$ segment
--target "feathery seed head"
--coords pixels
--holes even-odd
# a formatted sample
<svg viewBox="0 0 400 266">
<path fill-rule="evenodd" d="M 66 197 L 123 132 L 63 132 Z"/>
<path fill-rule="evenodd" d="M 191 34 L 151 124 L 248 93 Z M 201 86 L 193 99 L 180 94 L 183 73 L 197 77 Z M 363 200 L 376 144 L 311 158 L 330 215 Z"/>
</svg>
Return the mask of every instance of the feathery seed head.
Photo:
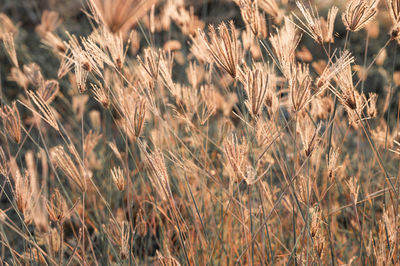
<svg viewBox="0 0 400 266">
<path fill-rule="evenodd" d="M 377 6 L 380 0 L 351 0 L 348 5 L 346 11 L 342 16 L 342 20 L 347 30 L 355 32 L 360 30 L 376 16 L 377 12 Z"/>
<path fill-rule="evenodd" d="M 11 138 L 13 140 L 17 143 L 19 144 L 21 140 L 21 124 L 19 112 L 15 102 L 13 102 L 12 107 L 5 105 L 0 109 L 0 113 L 5 131 Z"/>
<path fill-rule="evenodd" d="M 219 25 L 217 31 L 216 30 L 213 25 L 209 25 L 209 30 L 210 42 L 203 31 L 199 30 L 199 33 L 203 41 L 207 48 L 209 54 L 219 67 L 223 69 L 235 79 L 237 78 L 237 73 L 238 65 L 242 56 L 242 52 L 237 38 L 236 31 L 232 20 L 231 22 L 230 20 L 229 27 L 223 22 Z"/>
<path fill-rule="evenodd" d="M 113 167 L 115 168 L 111 169 L 111 174 L 113 181 L 115 185 L 118 189 L 119 191 L 123 191 L 125 188 L 125 180 L 124 176 L 123 171 L 120 167 Z"/>
</svg>

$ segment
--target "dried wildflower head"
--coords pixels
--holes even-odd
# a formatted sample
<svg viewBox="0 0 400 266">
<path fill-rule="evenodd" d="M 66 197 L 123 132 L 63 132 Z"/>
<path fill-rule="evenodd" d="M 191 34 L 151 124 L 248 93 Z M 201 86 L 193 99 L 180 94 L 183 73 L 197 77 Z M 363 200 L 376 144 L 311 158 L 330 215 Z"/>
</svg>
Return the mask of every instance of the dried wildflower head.
<svg viewBox="0 0 400 266">
<path fill-rule="evenodd" d="M 387 3 L 389 7 L 390 15 L 392 22 L 392 28 L 390 34 L 392 39 L 396 39 L 398 40 L 400 36 L 400 1 L 398 0 L 387 0 Z"/>
<path fill-rule="evenodd" d="M 6 133 L 10 136 L 12 140 L 19 144 L 21 140 L 21 124 L 19 112 L 15 102 L 13 102 L 12 107 L 7 106 L 9 105 L 4 105 L 0 110 L 0 114 L 2 118 L 3 125 Z"/>
<path fill-rule="evenodd" d="M 241 49 L 239 43 L 237 39 L 236 30 L 232 20 L 229 24 L 229 28 L 224 22 L 219 25 L 218 30 L 218 34 L 213 25 L 209 26 L 210 43 L 207 39 L 203 31 L 198 31 L 201 37 L 207 48 L 208 52 L 217 64 L 218 66 L 222 68 L 235 79 L 237 76 L 237 70 L 240 59 L 242 54 Z"/>
<path fill-rule="evenodd" d="M 52 49 L 54 53 L 60 55 L 60 56 L 64 55 L 67 51 L 67 47 L 66 46 L 60 37 L 56 34 L 52 32 L 46 32 L 46 33 L 41 40 L 42 43 L 46 46 Z"/>
<path fill-rule="evenodd" d="M 125 62 L 126 53 L 126 49 L 124 49 L 124 44 L 123 37 L 121 33 L 112 33 L 105 28 L 101 28 L 96 30 L 91 34 L 90 38 L 101 46 L 103 50 L 108 52 L 111 57 L 112 61 L 113 62 L 109 61 L 106 55 L 103 55 L 103 60 L 109 64 L 113 64 L 116 68 L 121 69 Z"/>
<path fill-rule="evenodd" d="M 367 115 L 369 118 L 373 118 L 377 116 L 377 109 L 376 104 L 378 96 L 374 93 L 371 93 L 370 92 L 368 101 L 366 102 L 367 110 Z"/>
<path fill-rule="evenodd" d="M 18 85 L 25 89 L 27 89 L 30 83 L 27 77 L 24 73 L 20 68 L 12 67 L 9 75 L 7 78 L 8 80 L 16 82 Z"/>
<path fill-rule="evenodd" d="M 18 170 L 15 182 L 15 201 L 18 209 L 21 213 L 25 215 L 27 212 L 32 192 L 30 181 L 27 171 L 23 177 Z"/>
<path fill-rule="evenodd" d="M 39 110 L 39 112 L 29 107 L 27 108 L 29 109 L 40 116 L 40 117 L 56 130 L 58 131 L 60 130 L 57 121 L 56 117 L 50 105 L 43 99 L 41 95 L 32 91 L 28 91 L 27 93 L 31 100 L 36 106 Z"/>
<path fill-rule="evenodd" d="M 46 200 L 46 208 L 50 218 L 53 222 L 56 222 L 63 223 L 68 216 L 69 216 L 69 212 L 64 198 L 61 194 L 57 188 L 56 188 L 54 192 L 52 194 L 50 200 Z"/>
<path fill-rule="evenodd" d="M 62 21 L 62 20 L 57 12 L 53 11 L 44 10 L 42 14 L 41 20 L 41 24 L 40 24 L 36 27 L 36 31 L 42 38 L 49 32 L 53 32 L 61 25 Z"/>
<path fill-rule="evenodd" d="M 219 95 L 213 87 L 209 86 L 201 86 L 200 90 L 201 102 L 204 103 L 202 106 L 203 107 L 200 112 L 199 116 L 201 125 L 204 125 L 210 117 L 216 113 L 217 107 L 217 101 L 216 97 L 220 96 Z"/>
<path fill-rule="evenodd" d="M 4 46 L 11 61 L 14 65 L 15 67 L 19 68 L 18 60 L 17 58 L 14 40 L 14 35 L 11 33 L 6 33 L 8 34 L 4 34 L 2 39 L 3 39 Z"/>
<path fill-rule="evenodd" d="M 319 140 L 318 139 L 318 135 L 322 124 L 318 124 L 316 127 L 310 119 L 305 119 L 300 122 L 298 121 L 299 125 L 298 126 L 299 133 L 303 143 L 303 147 L 305 156 L 307 157 L 311 156 L 311 155 L 315 148 Z"/>
<path fill-rule="evenodd" d="M 125 33 L 131 28 L 135 26 L 138 22 L 156 2 L 156 0 L 88 0 L 89 8 L 92 14 L 92 18 L 99 24 L 107 27 L 112 33 L 116 33 L 120 32 Z"/>
<path fill-rule="evenodd" d="M 224 145 L 224 154 L 226 157 L 230 166 L 232 169 L 236 177 L 236 181 L 240 181 L 245 178 L 244 167 L 247 161 L 246 157 L 247 155 L 247 150 L 248 148 L 244 138 L 242 139 L 244 143 L 240 144 L 239 144 L 238 140 L 236 136 L 237 135 L 231 135 L 233 136 L 227 138 L 224 142 L 223 147 Z"/>
<path fill-rule="evenodd" d="M 284 76 L 288 79 L 291 77 L 291 71 L 293 67 L 295 60 L 295 51 L 299 43 L 301 36 L 295 26 L 290 20 L 289 18 L 285 17 L 285 23 L 283 27 L 279 31 L 278 29 L 276 34 L 270 37 L 270 41 L 277 59 L 277 64 Z"/>
<path fill-rule="evenodd" d="M 69 60 L 73 62 L 77 85 L 80 92 L 86 91 L 86 81 L 89 73 L 92 72 L 102 77 L 102 73 L 101 69 L 103 69 L 105 60 L 108 64 L 112 64 L 108 57 L 94 42 L 91 38 L 86 39 L 82 38 L 82 43 L 85 49 L 82 48 L 76 36 L 68 33 L 69 41 L 64 43 L 69 51 L 66 55 Z"/>
<path fill-rule="evenodd" d="M 332 149 L 331 150 L 329 154 L 329 159 L 327 163 L 328 167 L 328 177 L 331 182 L 335 177 L 335 175 L 339 167 L 338 164 L 338 152 Z"/>
<path fill-rule="evenodd" d="M 182 5 L 172 1 L 168 3 L 169 7 L 167 7 L 168 11 L 167 11 L 169 16 L 175 23 L 179 27 L 183 34 L 191 36 L 196 36 L 198 32 L 196 32 L 199 28 L 202 29 L 204 28 L 204 23 L 199 17 L 195 15 L 194 8 L 191 6 L 188 10 Z M 170 29 L 164 26 L 163 29 Z"/>
<path fill-rule="evenodd" d="M 246 91 L 248 98 L 245 103 L 250 112 L 253 117 L 257 117 L 260 113 L 265 103 L 268 90 L 271 90 L 270 86 L 268 69 L 266 70 L 261 67 L 263 66 L 259 64 L 255 64 L 252 69 L 249 69 L 245 75 L 243 83 L 245 91 Z"/>
<path fill-rule="evenodd" d="M 334 24 L 336 16 L 338 12 L 338 8 L 334 6 L 328 11 L 327 19 L 325 20 L 324 18 L 320 18 L 320 21 L 323 38 L 322 38 L 324 43 L 333 43 L 334 41 L 333 34 L 334 28 Z"/>
<path fill-rule="evenodd" d="M 324 18 L 319 18 L 318 11 L 312 8 L 307 8 L 301 0 L 296 0 L 296 4 L 305 18 L 305 23 L 296 16 L 306 30 L 304 31 L 313 38 L 317 43 L 321 45 L 324 43 L 333 43 L 333 33 L 334 21 L 338 12 L 338 8 L 334 6 L 329 10 L 327 20 L 323 19 Z"/>
<path fill-rule="evenodd" d="M 330 62 L 325 68 L 320 76 L 317 80 L 316 84 L 320 93 L 330 86 L 330 82 L 332 78 L 336 78 L 339 72 L 342 72 L 342 70 L 348 67 L 350 67 L 350 64 L 354 62 L 354 58 L 348 50 L 342 52 L 339 58 L 336 58 L 335 64 Z M 348 83 L 347 79 L 346 79 L 345 83 Z"/>
<path fill-rule="evenodd" d="M 281 21 L 283 17 L 283 13 L 282 9 L 280 9 L 276 1 L 277 0 L 258 0 L 258 5 L 260 9 L 261 9 L 269 15 L 273 17 L 276 24 L 280 24 Z"/>
<path fill-rule="evenodd" d="M 102 225 L 105 230 L 105 231 L 112 243 L 118 247 L 120 252 L 119 254 L 122 260 L 128 259 L 130 250 L 129 249 L 129 235 L 130 237 L 129 223 L 125 220 L 116 220 L 110 219 L 108 226 Z"/>
<path fill-rule="evenodd" d="M 123 191 L 125 188 L 125 180 L 124 176 L 123 171 L 120 167 L 113 167 L 115 168 L 111 169 L 111 176 L 113 181 L 115 185 L 118 189 L 119 191 Z"/>
<path fill-rule="evenodd" d="M 363 28 L 370 21 L 374 18 L 377 13 L 377 6 L 380 0 L 351 0 L 348 5 L 346 11 L 342 16 L 342 20 L 347 30 L 356 32 Z"/>
<path fill-rule="evenodd" d="M 38 91 L 38 95 L 48 104 L 50 104 L 54 99 L 57 95 L 59 91 L 59 84 L 57 80 L 47 80 L 39 87 Z"/>
<path fill-rule="evenodd" d="M 188 80 L 193 89 L 197 89 L 199 85 L 202 81 L 205 75 L 205 72 L 204 67 L 199 66 L 196 62 L 192 61 L 194 62 L 190 62 L 188 67 L 186 68 L 186 72 Z"/>
<path fill-rule="evenodd" d="M 164 55 L 160 49 L 157 53 L 154 49 L 148 48 L 144 49 L 143 61 L 142 58 L 138 56 L 137 59 L 140 65 L 143 69 L 152 79 L 156 80 L 158 79 L 160 64 Z"/>
<path fill-rule="evenodd" d="M 354 177 L 350 177 L 346 182 L 347 185 L 350 191 L 352 198 L 354 204 L 357 204 L 358 197 L 359 193 L 359 189 L 360 187 L 358 183 L 358 180 Z"/>
<path fill-rule="evenodd" d="M 9 171 L 8 162 L 8 161 L 4 152 L 3 148 L 0 145 L 0 174 L 4 176 L 8 176 Z"/>
<path fill-rule="evenodd" d="M 61 60 L 59 68 L 57 73 L 57 77 L 58 79 L 62 79 L 67 73 L 71 71 L 74 65 L 73 59 L 72 61 L 71 58 L 68 57 L 68 53 L 66 51 L 63 56 Z"/>
<path fill-rule="evenodd" d="M 3 39 L 6 34 L 16 34 L 17 30 L 17 29 L 10 18 L 5 14 L 4 13 L 0 13 L 0 40 L 4 40 Z"/>
<path fill-rule="evenodd" d="M 191 37 L 192 44 L 190 48 L 191 55 L 193 55 L 200 63 L 204 64 L 213 60 L 211 56 L 208 51 L 207 44 L 207 43 L 203 41 L 202 37 L 199 35 L 194 36 L 196 37 L 191 36 L 190 39 Z"/>
<path fill-rule="evenodd" d="M 50 156 L 53 161 L 56 165 L 58 167 L 62 170 L 67 177 L 77 185 L 82 192 L 87 191 L 86 177 L 84 169 L 80 160 L 75 160 L 75 163 L 71 158 L 68 154 L 67 154 L 62 146 L 57 146 L 52 148 L 50 152 Z M 72 152 L 75 158 L 78 156 L 76 152 Z"/>
<path fill-rule="evenodd" d="M 297 68 L 291 72 L 293 76 L 288 80 L 289 86 L 290 97 L 292 105 L 294 112 L 298 112 L 305 106 L 310 102 L 311 96 L 310 88 L 311 86 L 312 80 L 309 74 L 308 65 L 302 64 L 298 64 Z"/>
<path fill-rule="evenodd" d="M 267 36 L 267 27 L 266 23 L 265 16 L 259 12 L 258 7 L 258 3 L 257 1 L 249 0 L 239 0 L 235 1 L 239 6 L 241 10 L 241 14 L 243 19 L 246 24 L 251 30 L 254 35 L 260 38 L 266 38 Z"/>
<path fill-rule="evenodd" d="M 123 117 L 124 121 L 123 126 L 128 129 L 130 134 L 135 138 L 139 137 L 143 129 L 146 113 L 146 99 L 137 97 L 131 95 L 127 95 L 121 104 L 121 109 L 124 116 Z"/>
<path fill-rule="evenodd" d="M 163 153 L 159 150 L 157 150 L 152 153 L 151 154 L 147 152 L 145 147 L 141 143 L 141 148 L 143 153 L 144 153 L 149 171 L 149 177 L 152 184 L 156 192 L 160 197 L 162 201 L 168 201 L 172 199 L 172 192 L 170 187 L 168 171 L 165 165 Z"/>
<path fill-rule="evenodd" d="M 22 254 L 21 258 L 24 262 L 25 264 L 29 264 L 33 262 L 31 261 L 34 261 L 40 264 L 45 264 L 47 263 L 47 259 L 46 258 L 43 254 L 44 254 L 44 252 L 40 252 L 37 248 L 33 248 L 26 248 L 26 251 Z"/>
<path fill-rule="evenodd" d="M 171 256 L 167 256 L 169 257 L 162 255 L 157 249 L 156 253 L 157 259 L 157 266 L 178 266 L 182 265 L 173 257 Z"/>
<path fill-rule="evenodd" d="M 351 67 L 350 62 L 343 66 L 341 70 L 336 73 L 336 82 L 340 90 L 339 90 L 332 86 L 330 86 L 331 89 L 342 103 L 349 108 L 353 110 L 357 108 L 356 97 L 355 89 L 353 83 Z"/>
<path fill-rule="evenodd" d="M 35 63 L 31 63 L 27 65 L 25 65 L 23 66 L 23 70 L 25 75 L 33 86 L 38 87 L 42 85 L 44 81 L 44 79 L 42 75 L 40 67 Z"/>
<path fill-rule="evenodd" d="M 110 99 L 108 94 L 101 84 L 98 87 L 96 84 L 92 84 L 91 82 L 92 92 L 94 94 L 94 98 L 101 104 L 103 105 L 103 107 L 107 109 L 109 107 L 110 103 Z"/>
<path fill-rule="evenodd" d="M 147 233 L 148 229 L 147 227 L 147 223 L 144 218 L 143 215 L 143 209 L 139 209 L 138 213 L 137 213 L 135 221 L 136 221 L 135 227 L 138 234 L 142 237 L 144 237 Z"/>
</svg>

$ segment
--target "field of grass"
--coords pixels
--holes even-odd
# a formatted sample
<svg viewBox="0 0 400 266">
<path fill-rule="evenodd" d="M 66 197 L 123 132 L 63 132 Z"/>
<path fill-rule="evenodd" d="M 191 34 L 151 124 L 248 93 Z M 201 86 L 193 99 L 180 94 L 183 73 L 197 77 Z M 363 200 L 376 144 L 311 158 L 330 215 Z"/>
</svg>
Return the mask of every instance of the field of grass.
<svg viewBox="0 0 400 266">
<path fill-rule="evenodd" d="M 2 0 L 0 6 L 0 265 L 387 265 L 400 263 L 400 124 L 399 86 L 400 82 L 400 0 L 89 0 Z"/>
</svg>

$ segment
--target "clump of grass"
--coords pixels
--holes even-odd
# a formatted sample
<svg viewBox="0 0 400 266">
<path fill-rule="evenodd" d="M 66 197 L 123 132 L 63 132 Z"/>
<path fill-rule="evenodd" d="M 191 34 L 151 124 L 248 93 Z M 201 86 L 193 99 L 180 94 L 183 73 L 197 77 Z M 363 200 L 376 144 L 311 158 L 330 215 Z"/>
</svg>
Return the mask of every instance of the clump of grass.
<svg viewBox="0 0 400 266">
<path fill-rule="evenodd" d="M 0 40 L 8 58 L 1 69 L 1 79 L 0 214 L 0 259 L 9 264 L 84 265 L 117 264 L 197 265 L 218 264 L 268 265 L 273 264 L 372 264 L 383 265 L 399 263 L 399 137 L 397 56 L 399 39 L 400 1 L 387 0 L 385 5 L 374 0 L 352 0 L 346 5 L 328 6 L 324 1 L 226 0 L 231 4 L 233 17 L 223 17 L 213 24 L 207 14 L 207 6 L 190 5 L 184 1 L 104 0 L 87 0 L 81 10 L 91 28 L 87 34 L 68 28 L 72 19 L 54 11 L 44 10 L 33 31 L 4 13 L 0 13 Z M 35 60 L 23 37 L 27 34 L 34 35 L 43 52 L 53 57 L 54 61 Z M 371 73 L 379 73 L 384 87 L 375 90 L 367 80 L 374 78 Z M 17 87 L 14 98 L 7 98 L 9 86 Z"/>
</svg>

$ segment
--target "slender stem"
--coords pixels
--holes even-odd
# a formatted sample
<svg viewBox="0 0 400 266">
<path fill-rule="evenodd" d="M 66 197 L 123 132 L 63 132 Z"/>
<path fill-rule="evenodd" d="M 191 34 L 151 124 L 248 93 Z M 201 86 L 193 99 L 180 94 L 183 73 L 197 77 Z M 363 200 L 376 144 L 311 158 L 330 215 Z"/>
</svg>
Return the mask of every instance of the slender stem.
<svg viewBox="0 0 400 266">
<path fill-rule="evenodd" d="M 59 255 L 59 265 L 62 265 L 63 263 L 63 238 L 64 236 L 63 229 L 64 231 L 63 227 L 63 223 L 64 222 L 60 221 L 59 220 L 58 225 L 60 233 L 60 238 Z"/>
<path fill-rule="evenodd" d="M 251 197 L 251 185 L 248 184 L 248 201 L 250 216 L 250 226 L 251 240 L 253 237 L 253 229 L 252 214 Z M 254 266 L 254 241 L 252 241 L 251 244 L 252 245 L 251 250 L 251 256 L 252 266 Z"/>
<path fill-rule="evenodd" d="M 85 265 L 85 192 L 82 192 L 82 255 L 83 265 Z"/>
</svg>

